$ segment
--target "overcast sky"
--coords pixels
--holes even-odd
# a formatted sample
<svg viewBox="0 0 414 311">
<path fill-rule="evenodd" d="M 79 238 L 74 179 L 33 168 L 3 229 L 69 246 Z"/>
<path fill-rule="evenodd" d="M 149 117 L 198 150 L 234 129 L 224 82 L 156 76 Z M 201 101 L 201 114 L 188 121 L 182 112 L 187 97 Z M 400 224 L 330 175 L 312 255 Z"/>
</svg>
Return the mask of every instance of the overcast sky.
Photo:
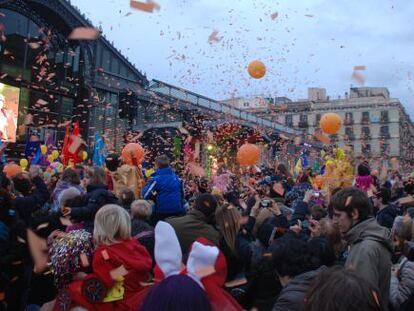
<svg viewBox="0 0 414 311">
<path fill-rule="evenodd" d="M 148 78 L 161 80 L 215 99 L 225 99 L 235 96 L 250 96 L 257 95 L 286 96 L 294 99 L 307 98 L 307 87 L 325 87 L 332 99 L 344 94 L 351 85 L 358 86 L 351 78 L 354 66 L 362 65 L 367 67 L 363 74 L 366 86 L 383 86 L 389 89 L 392 97 L 399 98 L 414 119 L 414 1 L 410 0 L 197 0 L 156 0 L 162 9 L 151 14 L 131 9 L 128 0 L 71 0 L 75 5 L 92 20 L 95 26 L 101 25 L 107 38 L 142 71 L 147 73 Z M 264 79 L 258 80 L 250 79 L 245 69 L 250 61 L 258 58 L 266 64 L 268 72 Z M 222 41 L 211 44 L 207 40 L 215 29 Z M 279 14 L 272 20 L 273 13 Z"/>
</svg>

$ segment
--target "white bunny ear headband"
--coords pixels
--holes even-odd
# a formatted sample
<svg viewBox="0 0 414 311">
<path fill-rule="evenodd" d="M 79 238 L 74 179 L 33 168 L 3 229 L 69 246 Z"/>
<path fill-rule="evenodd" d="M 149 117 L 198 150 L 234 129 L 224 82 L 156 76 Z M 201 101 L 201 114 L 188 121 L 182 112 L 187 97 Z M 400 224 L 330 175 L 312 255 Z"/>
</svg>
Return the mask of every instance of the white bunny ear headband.
<svg viewBox="0 0 414 311">
<path fill-rule="evenodd" d="M 161 270 L 164 274 L 166 278 L 170 276 L 180 274 L 182 265 L 182 254 L 179 242 L 175 232 L 172 226 L 165 222 L 161 221 L 157 223 L 155 230 L 155 245 L 154 252 L 155 260 Z M 201 279 L 216 272 L 214 268 L 219 252 L 218 248 L 214 246 L 207 246 L 198 242 L 194 242 L 187 263 L 187 276 L 191 278 L 204 288 L 201 282 Z"/>
</svg>

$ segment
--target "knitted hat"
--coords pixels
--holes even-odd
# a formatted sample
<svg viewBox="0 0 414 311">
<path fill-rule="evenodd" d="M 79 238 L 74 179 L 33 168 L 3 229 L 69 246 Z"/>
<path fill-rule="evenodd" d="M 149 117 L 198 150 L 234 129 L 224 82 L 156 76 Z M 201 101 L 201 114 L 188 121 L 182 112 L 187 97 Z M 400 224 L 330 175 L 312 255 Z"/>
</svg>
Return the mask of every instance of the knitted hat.
<svg viewBox="0 0 414 311">
<path fill-rule="evenodd" d="M 217 207 L 217 202 L 216 198 L 212 195 L 208 193 L 204 193 L 199 195 L 196 199 L 195 204 L 195 209 L 203 213 L 206 217 L 210 217 L 213 213 L 214 214 Z"/>
<path fill-rule="evenodd" d="M 62 191 L 58 197 L 59 207 L 64 207 L 64 206 L 68 200 L 70 200 L 80 195 L 81 195 L 81 193 L 77 188 L 73 187 L 70 187 Z"/>
<path fill-rule="evenodd" d="M 149 310 L 153 311 L 172 310 L 177 310 L 188 311 L 192 310 L 207 311 L 211 310 L 210 303 L 206 294 L 202 287 L 201 287 L 192 279 L 185 275 L 172 275 L 162 281 L 154 287 L 152 289 L 145 298 L 140 310 L 145 311 Z"/>
</svg>

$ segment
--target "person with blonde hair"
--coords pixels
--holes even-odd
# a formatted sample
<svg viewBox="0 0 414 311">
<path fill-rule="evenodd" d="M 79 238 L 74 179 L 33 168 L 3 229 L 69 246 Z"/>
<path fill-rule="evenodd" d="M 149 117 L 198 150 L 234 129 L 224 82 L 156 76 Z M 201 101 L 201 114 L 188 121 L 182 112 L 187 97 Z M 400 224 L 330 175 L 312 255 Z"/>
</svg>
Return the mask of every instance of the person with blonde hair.
<svg viewBox="0 0 414 311">
<path fill-rule="evenodd" d="M 149 201 L 145 200 L 135 200 L 131 205 L 131 215 L 132 219 L 131 224 L 131 235 L 141 243 L 147 250 L 151 255 L 154 259 L 154 246 L 155 242 L 154 237 L 154 229 L 149 223 L 152 212 L 152 205 Z"/>
<path fill-rule="evenodd" d="M 118 205 L 112 204 L 104 205 L 96 214 L 93 235 L 97 247 L 93 257 L 92 264 L 93 273 L 86 276 L 83 280 L 72 282 L 69 287 L 73 305 L 85 307 L 89 310 L 136 310 L 137 302 L 139 298 L 139 293 L 143 288 L 142 284 L 148 281 L 150 272 L 152 265 L 152 260 L 146 249 L 135 239 L 131 238 L 131 218 L 127 211 Z"/>
<path fill-rule="evenodd" d="M 242 276 L 250 261 L 251 255 L 251 251 L 249 245 L 253 240 L 252 232 L 256 219 L 260 205 L 260 200 L 256 200 L 256 202 L 252 209 L 246 225 L 241 225 L 241 215 L 237 208 L 234 205 L 227 203 L 217 208 L 215 214 L 215 218 L 217 226 L 221 235 L 220 244 L 220 248 L 226 258 L 228 265 L 228 270 L 227 281 L 231 281 Z"/>
</svg>

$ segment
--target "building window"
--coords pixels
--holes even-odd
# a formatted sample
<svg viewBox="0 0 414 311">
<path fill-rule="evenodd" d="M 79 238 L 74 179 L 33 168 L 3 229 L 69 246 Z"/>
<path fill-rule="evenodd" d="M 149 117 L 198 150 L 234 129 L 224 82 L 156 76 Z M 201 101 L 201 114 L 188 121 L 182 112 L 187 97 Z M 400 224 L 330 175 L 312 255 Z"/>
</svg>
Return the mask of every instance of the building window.
<svg viewBox="0 0 414 311">
<path fill-rule="evenodd" d="M 306 115 L 302 115 L 304 114 L 300 115 L 299 123 L 299 127 L 305 128 L 303 127 L 308 127 L 308 116 Z"/>
<path fill-rule="evenodd" d="M 345 130 L 345 135 L 349 137 L 347 138 L 351 140 L 354 139 L 354 131 L 352 127 L 346 127 Z"/>
<path fill-rule="evenodd" d="M 97 45 L 96 54 L 96 66 L 100 68 L 102 67 L 102 46 L 98 41 Z"/>
<path fill-rule="evenodd" d="M 388 137 L 390 136 L 389 131 L 389 126 L 381 126 L 380 131 L 380 136 L 383 137 Z"/>
<path fill-rule="evenodd" d="M 371 152 L 371 145 L 369 144 L 365 144 L 364 146 L 363 144 L 361 150 L 363 154 L 370 154 Z"/>
<path fill-rule="evenodd" d="M 381 143 L 380 145 L 381 153 L 385 153 L 385 154 L 389 153 L 389 149 L 390 145 L 387 143 Z"/>
<path fill-rule="evenodd" d="M 288 126 L 293 126 L 293 116 L 291 115 L 286 115 L 285 118 L 285 125 Z"/>
<path fill-rule="evenodd" d="M 110 70 L 110 52 L 108 50 L 104 49 L 103 51 L 102 62 L 102 67 L 105 71 L 109 72 Z"/>
<path fill-rule="evenodd" d="M 361 122 L 364 123 L 368 123 L 370 121 L 370 117 L 369 112 L 365 111 L 366 112 L 362 112 L 362 118 Z"/>
<path fill-rule="evenodd" d="M 389 122 L 389 116 L 388 111 L 381 111 L 381 122 Z"/>
<path fill-rule="evenodd" d="M 126 77 L 127 75 L 127 71 L 126 67 L 122 64 L 120 66 L 120 74 L 122 77 Z"/>
<path fill-rule="evenodd" d="M 249 102 L 244 102 L 243 105 L 243 107 L 249 107 Z"/>
<path fill-rule="evenodd" d="M 362 127 L 361 130 L 361 134 L 362 138 L 368 138 L 370 135 L 370 128 L 368 127 Z"/>
<path fill-rule="evenodd" d="M 353 113 L 351 112 L 347 112 L 345 115 L 345 124 L 348 125 L 353 124 Z"/>
<path fill-rule="evenodd" d="M 119 74 L 119 61 L 118 59 L 114 57 L 112 60 L 111 67 L 111 72 L 115 74 Z"/>
<path fill-rule="evenodd" d="M 320 125 L 321 114 L 316 114 L 315 125 L 315 127 L 319 127 L 320 126 L 319 123 Z"/>
</svg>

